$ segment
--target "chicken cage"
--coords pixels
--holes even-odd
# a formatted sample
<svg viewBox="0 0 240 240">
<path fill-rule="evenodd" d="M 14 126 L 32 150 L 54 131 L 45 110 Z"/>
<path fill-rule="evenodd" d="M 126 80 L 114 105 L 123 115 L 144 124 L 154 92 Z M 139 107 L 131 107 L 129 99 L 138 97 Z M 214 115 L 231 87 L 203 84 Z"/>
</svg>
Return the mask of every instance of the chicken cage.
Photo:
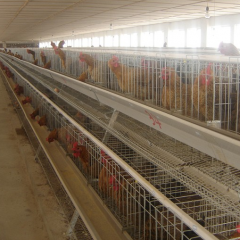
<svg viewBox="0 0 240 240">
<path fill-rule="evenodd" d="M 212 56 L 199 55 L 197 56 L 189 55 L 181 55 L 176 57 L 162 53 L 144 53 L 125 51 L 117 52 L 112 52 L 109 50 L 103 50 L 99 51 L 90 49 L 76 50 L 71 49 L 63 50 L 65 58 L 65 69 L 61 63 L 61 58 L 50 49 L 34 49 L 36 59 L 40 59 L 41 51 L 51 63 L 51 69 L 84 82 L 108 89 L 124 96 L 154 107 L 164 109 L 173 114 L 199 120 L 213 126 L 229 131 L 237 133 L 240 131 L 239 118 L 239 58 L 235 57 L 230 58 L 210 55 Z M 32 55 L 27 53 L 26 49 L 11 50 L 16 51 L 22 55 L 24 60 L 32 62 Z M 38 64 L 43 67 L 43 62 Z"/>
<path fill-rule="evenodd" d="M 239 222 L 239 185 L 240 171 L 230 166 L 168 136 L 108 106 L 104 105 L 77 91 L 44 76 L 34 76 L 33 70 L 26 69 L 16 69 L 22 75 L 14 76 L 14 81 L 24 87 L 24 94 L 30 95 L 33 100 L 31 103 L 34 109 L 39 108 L 39 115 L 48 118 L 46 123 L 50 133 L 47 137 L 48 141 L 54 140 L 53 134 L 57 132 L 61 137 L 56 139 L 87 179 L 90 184 L 122 225 L 123 229 L 128 232 L 133 239 L 201 239 L 199 236 L 206 236 L 202 239 L 237 239 L 237 226 Z M 37 95 L 37 91 L 41 92 L 76 121 L 76 125 L 72 124 L 50 103 Z M 83 127 L 98 140 L 102 142 L 117 155 L 110 155 L 103 150 L 93 139 L 79 130 L 79 126 Z M 187 222 L 184 214 L 194 219 L 192 224 Z M 123 164 L 117 160 L 116 156 L 120 157 L 127 164 Z M 136 173 L 143 177 L 139 179 L 136 174 Z M 61 92 L 54 91 L 57 87 Z M 201 231 L 207 230 L 207 234 Z"/>
</svg>

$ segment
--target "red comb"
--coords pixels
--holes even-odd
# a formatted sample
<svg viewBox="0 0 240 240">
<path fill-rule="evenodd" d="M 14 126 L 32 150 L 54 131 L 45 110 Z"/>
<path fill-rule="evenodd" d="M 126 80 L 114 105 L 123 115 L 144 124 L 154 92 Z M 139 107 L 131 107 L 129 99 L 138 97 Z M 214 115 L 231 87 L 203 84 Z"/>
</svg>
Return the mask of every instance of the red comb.
<svg viewBox="0 0 240 240">
<path fill-rule="evenodd" d="M 82 63 L 83 61 L 84 63 L 85 59 L 83 55 L 82 52 L 80 52 L 79 59 Z"/>
<path fill-rule="evenodd" d="M 147 66 L 147 62 L 143 57 L 141 60 L 141 66 L 145 66 L 146 67 Z"/>
<path fill-rule="evenodd" d="M 161 76 L 164 81 L 165 81 L 169 79 L 169 72 L 167 68 L 168 67 L 164 67 L 163 69 L 162 67 Z"/>
<path fill-rule="evenodd" d="M 106 164 L 104 163 L 108 162 L 106 161 L 110 159 L 110 155 L 109 157 L 102 149 L 100 152 L 100 153 L 102 157 L 101 158 L 102 163 Z"/>
<path fill-rule="evenodd" d="M 162 68 L 162 69 L 161 73 L 163 77 L 166 73 L 167 75 L 167 68 L 166 67 Z"/>
<path fill-rule="evenodd" d="M 240 232 L 240 224 L 236 226 L 236 229 L 239 234 Z"/>
<path fill-rule="evenodd" d="M 114 182 L 115 184 L 116 177 L 117 176 L 113 175 L 109 178 L 109 184 L 113 185 Z"/>
<path fill-rule="evenodd" d="M 102 149 L 100 153 L 101 153 L 101 156 L 105 156 L 105 153 Z"/>
<path fill-rule="evenodd" d="M 211 71 L 212 63 L 209 63 L 206 69 L 205 75 L 203 76 L 202 80 L 202 84 L 205 85 L 207 84 L 208 86 L 210 84 L 210 80 L 209 79 L 211 75 L 212 72 Z"/>
<path fill-rule="evenodd" d="M 207 75 L 211 75 L 211 71 L 212 63 L 209 63 L 207 67 L 207 72 L 206 70 Z"/>
<path fill-rule="evenodd" d="M 73 145 L 73 146 L 72 150 L 76 150 L 76 149 L 78 146 L 78 142 L 74 142 Z"/>
</svg>

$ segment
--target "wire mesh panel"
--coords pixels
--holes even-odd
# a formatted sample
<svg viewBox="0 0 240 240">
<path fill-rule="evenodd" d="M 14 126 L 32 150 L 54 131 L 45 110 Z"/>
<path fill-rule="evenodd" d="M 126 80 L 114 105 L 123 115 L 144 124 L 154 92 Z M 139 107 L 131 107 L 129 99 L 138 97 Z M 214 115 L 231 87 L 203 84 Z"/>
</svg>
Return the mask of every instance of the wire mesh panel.
<svg viewBox="0 0 240 240">
<path fill-rule="evenodd" d="M 239 199 L 233 194 L 227 195 L 223 185 L 225 185 L 237 193 L 239 193 L 238 185 L 239 171 L 201 153 L 121 113 L 117 117 L 116 121 L 111 125 L 111 117 L 114 111 L 110 108 L 102 105 L 97 101 L 93 100 L 89 101 L 89 97 L 77 94 L 77 92 L 67 87 L 58 85 L 62 91 L 58 93 L 53 90 L 54 95 L 53 100 L 60 108 L 69 113 L 77 122 L 100 140 L 101 140 L 130 166 L 154 186 L 157 190 L 200 224 L 220 239 L 228 239 L 237 232 L 236 227 L 239 221 Z M 46 115 L 48 128 L 50 132 L 46 139 L 50 142 L 57 141 L 71 158 L 112 212 L 121 223 L 124 229 L 135 239 L 199 239 L 193 226 L 191 230 L 173 210 L 168 208 L 158 200 L 154 198 L 152 194 L 133 178 L 127 169 L 122 167 L 112 158 L 105 153 L 96 143 L 92 141 L 78 129 L 77 125 L 70 124 L 65 117 L 54 110 L 51 104 L 40 101 L 42 110 L 39 115 Z M 55 82 L 40 78 L 41 82 L 39 89 L 53 89 Z M 217 186 L 213 180 L 208 180 L 207 175 L 222 184 Z M 36 81 L 30 78 L 30 83 Z M 31 87 L 26 84 L 26 89 Z M 170 70 L 169 75 L 173 74 Z"/>
<path fill-rule="evenodd" d="M 20 120 L 26 133 L 40 165 L 41 165 L 46 176 L 49 184 L 54 192 L 55 195 L 66 217 L 66 221 L 70 222 L 73 214 L 75 210 L 75 208 L 68 195 L 61 183 L 57 175 L 45 153 L 40 147 L 40 144 L 27 120 L 25 115 L 21 108 L 15 104 L 17 100 L 16 97 L 10 89 L 8 84 L 4 81 L 6 88 L 8 91 L 11 100 L 14 106 Z M 76 224 L 73 228 L 73 234 L 69 234 L 69 239 L 80 239 L 89 240 L 93 239 L 81 218 L 78 215 Z M 34 98 L 37 98 L 37 93 L 33 94 Z M 3 79 L 1 75 L 2 80 Z"/>
<path fill-rule="evenodd" d="M 199 59 L 201 58 L 187 55 L 185 59 L 181 58 L 171 58 L 161 54 L 152 55 L 142 54 L 137 52 L 133 53 L 112 53 L 109 51 L 96 51 L 83 49 L 83 51 L 75 50 L 61 50 L 64 57 L 56 51 L 50 49 L 46 50 L 33 49 L 35 58 L 41 58 L 40 51 L 44 51 L 45 57 L 51 61 L 51 69 L 71 76 L 87 83 L 95 84 L 102 87 L 124 94 L 124 96 L 129 97 L 178 113 L 182 115 L 204 121 L 211 125 L 231 131 L 239 132 L 239 62 L 237 58 L 229 60 L 229 62 L 220 62 L 214 61 L 209 58 Z M 23 55 L 23 59 L 32 62 L 32 55 L 27 53 L 26 49 L 11 49 Z"/>
</svg>

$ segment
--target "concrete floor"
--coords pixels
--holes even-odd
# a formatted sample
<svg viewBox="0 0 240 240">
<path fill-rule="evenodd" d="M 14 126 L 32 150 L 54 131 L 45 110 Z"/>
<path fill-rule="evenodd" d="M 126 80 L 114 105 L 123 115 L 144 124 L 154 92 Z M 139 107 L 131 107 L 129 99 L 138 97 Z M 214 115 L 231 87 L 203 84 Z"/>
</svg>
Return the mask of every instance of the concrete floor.
<svg viewBox="0 0 240 240">
<path fill-rule="evenodd" d="M 12 105 L 1 78 L 0 80 L 0 217 L 0 240 L 62 240 L 67 239 L 65 233 L 67 229 L 67 223 L 63 213 L 60 208 L 52 191 L 48 184 L 41 167 L 34 159 L 34 154 L 16 113 Z"/>
</svg>

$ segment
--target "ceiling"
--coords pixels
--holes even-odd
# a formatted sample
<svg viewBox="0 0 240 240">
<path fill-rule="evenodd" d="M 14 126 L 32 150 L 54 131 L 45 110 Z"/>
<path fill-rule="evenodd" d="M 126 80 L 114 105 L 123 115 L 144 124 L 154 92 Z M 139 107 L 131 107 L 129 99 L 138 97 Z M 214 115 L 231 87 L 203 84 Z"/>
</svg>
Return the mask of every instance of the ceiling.
<svg viewBox="0 0 240 240">
<path fill-rule="evenodd" d="M 93 32 L 109 30 L 112 23 L 113 29 L 125 28 L 142 25 L 148 25 L 152 24 L 185 20 L 190 19 L 203 18 L 207 4 L 208 4 L 211 14 L 213 11 L 215 16 L 234 14 L 240 14 L 240 0 L 210 0 L 208 1 L 194 0 L 105 0 L 0 0 L 0 41 L 37 41 L 47 39 L 57 39 L 69 36 Z"/>
</svg>

